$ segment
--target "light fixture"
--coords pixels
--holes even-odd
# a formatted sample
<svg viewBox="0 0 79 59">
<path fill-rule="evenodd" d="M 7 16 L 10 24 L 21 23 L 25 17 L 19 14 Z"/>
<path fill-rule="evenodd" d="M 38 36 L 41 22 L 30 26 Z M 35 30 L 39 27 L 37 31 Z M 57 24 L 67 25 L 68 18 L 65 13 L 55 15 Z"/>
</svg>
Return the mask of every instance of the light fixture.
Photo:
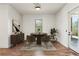
<svg viewBox="0 0 79 59">
<path fill-rule="evenodd" d="M 38 3 L 34 3 L 35 7 L 35 8 L 37 11 L 41 9 L 40 4 Z"/>
<path fill-rule="evenodd" d="M 40 7 L 38 6 L 34 8 L 37 10 L 40 10 Z"/>
</svg>

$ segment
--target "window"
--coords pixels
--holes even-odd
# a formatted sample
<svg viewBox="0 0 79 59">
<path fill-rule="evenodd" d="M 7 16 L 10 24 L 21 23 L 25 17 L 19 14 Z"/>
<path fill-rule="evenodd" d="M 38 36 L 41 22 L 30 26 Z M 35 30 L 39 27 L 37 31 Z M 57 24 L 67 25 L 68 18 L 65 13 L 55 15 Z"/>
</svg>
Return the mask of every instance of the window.
<svg viewBox="0 0 79 59">
<path fill-rule="evenodd" d="M 38 32 L 36 33 L 41 32 L 42 32 L 42 19 L 36 19 L 35 22 L 35 32 Z"/>
<path fill-rule="evenodd" d="M 72 35 L 74 36 L 78 36 L 78 15 L 73 15 L 71 19 L 71 27 Z"/>
</svg>

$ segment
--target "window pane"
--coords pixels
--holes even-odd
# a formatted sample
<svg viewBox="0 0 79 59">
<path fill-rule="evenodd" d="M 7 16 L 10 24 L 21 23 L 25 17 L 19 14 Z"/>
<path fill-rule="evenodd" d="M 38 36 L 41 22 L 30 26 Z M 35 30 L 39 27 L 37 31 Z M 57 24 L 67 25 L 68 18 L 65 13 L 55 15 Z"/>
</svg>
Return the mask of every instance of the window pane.
<svg viewBox="0 0 79 59">
<path fill-rule="evenodd" d="M 72 21 L 71 26 L 72 24 L 71 28 L 72 34 L 74 36 L 78 36 L 78 17 L 79 16 L 75 15 L 73 16 L 72 17 Z"/>
<path fill-rule="evenodd" d="M 42 32 L 42 20 L 40 19 L 36 19 L 35 22 L 35 32 Z"/>
</svg>

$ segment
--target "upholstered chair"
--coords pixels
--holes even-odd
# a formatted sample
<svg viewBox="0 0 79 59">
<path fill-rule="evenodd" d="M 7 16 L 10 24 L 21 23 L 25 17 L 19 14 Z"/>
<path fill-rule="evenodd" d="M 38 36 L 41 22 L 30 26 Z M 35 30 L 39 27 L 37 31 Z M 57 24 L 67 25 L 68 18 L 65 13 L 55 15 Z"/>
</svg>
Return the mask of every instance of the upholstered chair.
<svg viewBox="0 0 79 59">
<path fill-rule="evenodd" d="M 26 39 L 28 44 L 27 44 L 29 47 L 30 49 L 31 45 L 35 42 L 35 37 L 31 35 L 27 35 L 27 39 Z"/>
<path fill-rule="evenodd" d="M 50 36 L 46 35 L 41 38 L 42 42 L 45 46 L 47 48 L 48 48 L 48 44 L 50 41 Z"/>
</svg>

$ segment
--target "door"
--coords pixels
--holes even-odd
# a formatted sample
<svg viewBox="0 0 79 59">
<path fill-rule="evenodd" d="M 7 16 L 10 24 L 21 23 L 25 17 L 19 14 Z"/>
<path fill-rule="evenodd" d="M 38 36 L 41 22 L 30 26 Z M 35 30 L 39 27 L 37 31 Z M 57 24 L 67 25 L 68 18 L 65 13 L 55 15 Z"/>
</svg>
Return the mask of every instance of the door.
<svg viewBox="0 0 79 59">
<path fill-rule="evenodd" d="M 69 39 L 69 48 L 70 48 L 79 53 L 79 33 L 78 35 L 79 30 L 78 32 L 79 28 L 78 30 L 79 26 L 78 28 L 79 22 L 79 15 L 75 14 L 70 15 L 72 14 L 69 15 L 69 21 L 68 22 L 69 26 L 68 24 L 69 33 L 68 31 Z"/>
</svg>

